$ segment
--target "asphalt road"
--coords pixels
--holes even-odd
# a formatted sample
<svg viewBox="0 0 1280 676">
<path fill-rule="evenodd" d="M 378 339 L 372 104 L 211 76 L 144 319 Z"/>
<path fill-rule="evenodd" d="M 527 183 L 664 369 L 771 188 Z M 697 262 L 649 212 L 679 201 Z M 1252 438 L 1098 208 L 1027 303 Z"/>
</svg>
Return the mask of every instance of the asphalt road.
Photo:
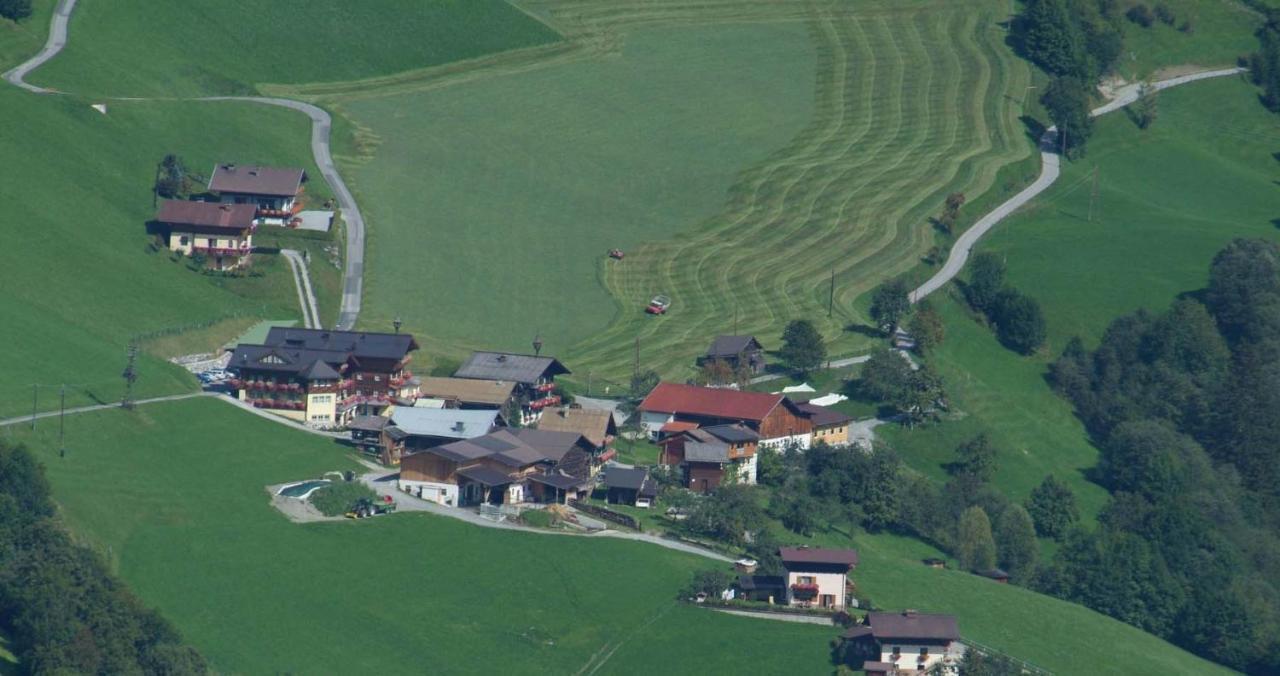
<svg viewBox="0 0 1280 676">
<path fill-rule="evenodd" d="M 55 9 L 51 22 L 50 30 L 44 47 L 35 56 L 3 74 L 3 79 L 14 85 L 35 93 L 50 93 L 54 91 L 26 83 L 24 79 L 27 74 L 45 63 L 58 54 L 65 45 L 67 40 L 67 32 L 70 15 L 77 0 L 60 0 Z"/>
<path fill-rule="evenodd" d="M 1051 127 L 1040 140 L 1042 166 L 1040 175 L 1035 182 L 983 217 L 957 239 L 942 269 L 910 294 L 911 303 L 915 303 L 947 284 L 961 271 L 977 241 L 989 232 L 994 226 L 1052 185 L 1060 175 L 1060 157 L 1055 150 L 1058 138 L 1056 128 Z M 1243 72 L 1244 68 L 1232 68 L 1196 73 L 1172 78 L 1152 83 L 1157 91 L 1200 80 L 1233 75 Z M 1141 84 L 1131 84 L 1119 89 L 1115 97 L 1106 104 L 1090 112 L 1094 118 L 1122 108 L 1136 101 L 1140 92 Z"/>
</svg>

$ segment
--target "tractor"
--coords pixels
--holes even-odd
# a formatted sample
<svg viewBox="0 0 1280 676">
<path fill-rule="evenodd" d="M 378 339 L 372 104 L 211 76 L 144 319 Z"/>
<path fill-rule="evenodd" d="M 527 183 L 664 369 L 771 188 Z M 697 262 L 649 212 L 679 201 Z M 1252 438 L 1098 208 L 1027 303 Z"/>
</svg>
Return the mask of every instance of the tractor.
<svg viewBox="0 0 1280 676">
<path fill-rule="evenodd" d="M 356 501 L 345 515 L 347 518 L 358 519 L 389 513 L 395 511 L 397 506 L 393 499 L 390 495 L 382 495 L 380 504 L 369 498 L 361 498 Z"/>
</svg>

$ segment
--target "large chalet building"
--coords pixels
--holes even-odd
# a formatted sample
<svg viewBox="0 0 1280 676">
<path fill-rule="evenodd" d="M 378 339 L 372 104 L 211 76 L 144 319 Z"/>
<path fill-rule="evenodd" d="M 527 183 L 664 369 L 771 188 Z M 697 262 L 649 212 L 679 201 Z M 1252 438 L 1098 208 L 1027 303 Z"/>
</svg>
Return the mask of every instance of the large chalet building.
<svg viewBox="0 0 1280 676">
<path fill-rule="evenodd" d="M 240 400 L 290 419 L 319 427 L 346 426 L 356 415 L 378 415 L 395 403 L 410 404 L 417 396 L 417 383 L 408 366 L 418 345 L 410 334 L 397 334 L 274 327 L 262 344 L 239 344 L 232 355 L 226 369 L 234 374 L 231 384 Z"/>
<path fill-rule="evenodd" d="M 523 425 L 532 425 L 538 421 L 544 410 L 561 404 L 561 398 L 555 394 L 555 376 L 571 373 L 556 358 L 522 354 L 476 351 L 454 372 L 454 378 L 516 383 L 511 398 L 509 421 Z"/>
<path fill-rule="evenodd" d="M 499 429 L 483 436 L 437 446 L 402 456 L 398 483 L 399 489 L 423 499 L 451 506 L 516 504 L 526 502 L 563 502 L 586 495 L 592 483 L 590 473 L 593 445 L 579 434 L 523 428 Z"/>
<path fill-rule="evenodd" d="M 255 207 L 254 217 L 260 225 L 288 225 L 302 208 L 299 198 L 303 192 L 307 175 L 302 169 L 269 167 L 226 163 L 215 166 L 208 185 L 209 190 L 218 194 L 223 204 L 250 205 Z"/>
<path fill-rule="evenodd" d="M 217 270 L 233 269 L 249 262 L 252 249 L 252 237 L 256 229 L 254 206 L 178 200 L 163 200 L 156 218 L 161 235 L 166 238 L 169 250 L 187 256 L 204 255 L 207 267 Z"/>
<path fill-rule="evenodd" d="M 728 478 L 739 483 L 755 484 L 757 480 L 757 446 L 761 435 L 741 423 L 687 429 L 672 433 L 662 439 L 659 464 L 679 469 L 682 485 L 696 492 L 705 493 L 713 491 Z"/>
<path fill-rule="evenodd" d="M 701 427 L 741 423 L 759 435 L 759 446 L 777 449 L 792 443 L 805 450 L 812 442 L 812 422 L 807 414 L 785 395 L 742 391 L 671 383 L 661 383 L 640 403 L 641 425 L 652 439 L 656 440 L 664 426 L 673 422 L 693 423 Z"/>
</svg>

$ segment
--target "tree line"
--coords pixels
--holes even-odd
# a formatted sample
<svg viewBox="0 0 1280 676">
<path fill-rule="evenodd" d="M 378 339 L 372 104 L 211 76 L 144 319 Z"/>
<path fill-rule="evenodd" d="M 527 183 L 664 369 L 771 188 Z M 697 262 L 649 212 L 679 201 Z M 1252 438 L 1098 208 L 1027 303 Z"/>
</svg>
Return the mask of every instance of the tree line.
<svg viewBox="0 0 1280 676">
<path fill-rule="evenodd" d="M 1168 311 L 1157 314 L 1142 311 L 1114 320 L 1093 352 L 1074 339 L 1050 370 L 1054 387 L 1069 399 L 1103 452 L 1093 478 L 1112 492 L 1096 531 L 1070 531 L 1052 563 L 1037 577 L 1037 589 L 1093 607 L 1230 667 L 1257 674 L 1280 672 L 1280 246 L 1260 240 L 1236 240 L 1214 257 L 1208 289 L 1180 298 Z"/>
<path fill-rule="evenodd" d="M 32 7 L 31 0 L 0 0 L 0 17 L 14 21 L 18 21 L 30 17 L 32 13 Z"/>
<path fill-rule="evenodd" d="M 110 572 L 97 553 L 73 541 L 59 521 L 42 468 L 25 448 L 0 441 L 0 628 L 11 637 L 21 672 L 35 674 L 204 674 L 209 670 L 202 656 L 184 642 L 175 628 L 155 611 L 147 608 Z"/>
</svg>

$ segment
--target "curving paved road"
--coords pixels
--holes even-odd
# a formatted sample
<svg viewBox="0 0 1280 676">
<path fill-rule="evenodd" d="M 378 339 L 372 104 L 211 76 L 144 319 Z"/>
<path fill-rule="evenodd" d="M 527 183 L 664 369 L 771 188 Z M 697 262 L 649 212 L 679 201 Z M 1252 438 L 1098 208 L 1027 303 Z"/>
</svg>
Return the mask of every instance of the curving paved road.
<svg viewBox="0 0 1280 676">
<path fill-rule="evenodd" d="M 1042 164 L 1041 173 L 1035 182 L 986 215 L 962 234 L 953 246 L 948 258 L 941 270 L 910 294 L 910 302 L 915 303 L 937 290 L 953 279 L 963 267 L 977 241 L 986 234 L 998 223 L 1052 185 L 1060 175 L 1060 157 L 1055 150 L 1057 139 L 1056 128 L 1052 127 L 1039 139 Z M 1171 78 L 1152 83 L 1157 91 L 1199 80 L 1233 75 L 1243 72 L 1244 68 L 1231 68 L 1197 73 Z M 1136 101 L 1140 91 L 1141 84 L 1132 84 L 1118 89 L 1115 97 L 1106 104 L 1091 111 L 1091 116 L 1097 117 L 1122 108 Z"/>
<path fill-rule="evenodd" d="M 312 149 L 315 162 L 321 173 L 335 192 L 347 226 L 346 263 L 344 272 L 343 295 L 335 329 L 346 330 L 353 328 L 358 318 L 361 304 L 365 226 L 362 215 L 350 191 L 338 172 L 332 158 L 330 143 L 332 120 L 328 113 L 315 105 L 286 99 L 263 97 L 208 97 L 195 100 L 208 101 L 239 101 L 284 107 L 304 113 L 312 120 Z M 51 19 L 49 35 L 45 45 L 37 55 L 1 75 L 5 81 L 34 93 L 43 94 L 55 94 L 61 92 L 26 83 L 25 76 L 57 55 L 67 43 L 69 20 L 77 0 L 60 0 Z M 125 100 L 147 100 L 136 98 L 129 98 Z M 315 315 L 317 326 L 320 317 Z"/>
<path fill-rule="evenodd" d="M 67 42 L 68 25 L 71 13 L 77 0 L 60 0 L 52 16 L 50 30 L 44 47 L 34 57 L 6 72 L 2 76 L 4 80 L 14 85 L 35 93 L 52 93 L 55 91 L 26 83 L 24 79 L 26 75 L 58 54 Z"/>
</svg>

